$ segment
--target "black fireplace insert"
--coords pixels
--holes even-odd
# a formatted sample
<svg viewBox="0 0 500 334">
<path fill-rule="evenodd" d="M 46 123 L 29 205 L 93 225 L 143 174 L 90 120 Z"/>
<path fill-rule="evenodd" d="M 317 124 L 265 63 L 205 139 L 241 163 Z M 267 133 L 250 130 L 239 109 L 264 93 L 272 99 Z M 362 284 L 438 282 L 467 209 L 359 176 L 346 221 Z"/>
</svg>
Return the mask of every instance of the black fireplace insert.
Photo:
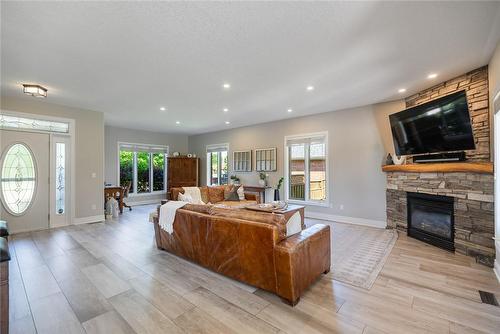
<svg viewBox="0 0 500 334">
<path fill-rule="evenodd" d="M 452 197 L 434 195 L 419 193 L 415 193 L 407 192 L 407 213 L 408 227 L 407 232 L 408 236 L 415 238 L 436 246 L 447 250 L 454 251 L 454 198 Z"/>
</svg>

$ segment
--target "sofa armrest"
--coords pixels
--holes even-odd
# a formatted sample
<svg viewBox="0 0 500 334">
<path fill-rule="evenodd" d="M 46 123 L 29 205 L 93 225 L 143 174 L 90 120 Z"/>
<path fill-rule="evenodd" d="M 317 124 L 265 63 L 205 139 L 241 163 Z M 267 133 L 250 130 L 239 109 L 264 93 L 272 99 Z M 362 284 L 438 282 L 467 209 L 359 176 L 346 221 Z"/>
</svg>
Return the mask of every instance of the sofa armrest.
<svg viewBox="0 0 500 334">
<path fill-rule="evenodd" d="M 260 197 L 256 195 L 258 194 L 247 192 L 244 193 L 245 197 L 245 200 L 256 201 L 258 204 L 260 200 Z"/>
<path fill-rule="evenodd" d="M 329 272 L 330 268 L 331 255 L 330 242 L 330 226 L 322 224 L 317 224 L 285 239 L 275 246 L 275 262 L 277 282 L 277 294 L 293 306 L 297 303 L 303 291 L 307 289 L 321 274 Z"/>
</svg>

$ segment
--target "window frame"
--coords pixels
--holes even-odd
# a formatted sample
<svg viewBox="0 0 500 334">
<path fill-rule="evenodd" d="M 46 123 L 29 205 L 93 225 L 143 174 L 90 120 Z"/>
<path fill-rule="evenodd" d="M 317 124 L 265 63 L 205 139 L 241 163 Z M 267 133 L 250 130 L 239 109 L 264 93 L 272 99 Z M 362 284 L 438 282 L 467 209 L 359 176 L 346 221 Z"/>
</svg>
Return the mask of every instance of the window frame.
<svg viewBox="0 0 500 334">
<path fill-rule="evenodd" d="M 284 138 L 284 180 L 285 198 L 288 203 L 312 206 L 331 207 L 329 186 L 330 172 L 328 155 L 329 157 L 329 148 L 328 131 L 323 131 L 319 132 L 291 135 L 286 135 Z M 304 154 L 305 191 L 305 200 L 291 199 L 289 197 L 290 170 L 289 156 L 290 147 L 287 145 L 287 141 L 292 140 L 309 139 L 314 137 L 323 137 L 325 145 L 325 200 L 321 201 L 310 199 L 310 145 L 305 145 Z"/>
<path fill-rule="evenodd" d="M 129 151 L 133 153 L 132 181 L 134 192 L 129 192 L 129 197 L 136 197 L 167 194 L 167 160 L 169 153 L 169 146 L 137 143 L 118 142 L 117 149 L 117 185 L 121 187 L 120 172 L 120 154 L 122 146 L 135 146 L 134 150 Z M 137 152 L 147 152 L 149 155 L 149 183 L 150 191 L 138 193 L 137 190 Z M 153 155 L 158 153 L 163 153 L 164 157 L 164 172 L 163 179 L 164 189 L 162 190 L 153 191 Z M 152 149 L 159 149 L 163 149 L 163 151 L 153 152 Z"/>
<path fill-rule="evenodd" d="M 230 159 L 229 143 L 223 143 L 219 144 L 211 144 L 206 146 L 206 160 L 207 158 L 206 167 L 206 182 L 207 186 L 214 186 L 225 185 L 221 183 L 221 176 L 222 168 L 221 164 L 222 160 L 221 153 L 225 151 L 227 155 L 227 167 L 228 181 L 229 183 L 230 165 L 231 162 Z M 212 184 L 211 179 L 211 159 L 208 159 L 208 155 L 214 153 L 218 154 L 218 184 Z M 210 149 L 216 149 L 224 147 L 226 150 L 212 151 Z"/>
</svg>

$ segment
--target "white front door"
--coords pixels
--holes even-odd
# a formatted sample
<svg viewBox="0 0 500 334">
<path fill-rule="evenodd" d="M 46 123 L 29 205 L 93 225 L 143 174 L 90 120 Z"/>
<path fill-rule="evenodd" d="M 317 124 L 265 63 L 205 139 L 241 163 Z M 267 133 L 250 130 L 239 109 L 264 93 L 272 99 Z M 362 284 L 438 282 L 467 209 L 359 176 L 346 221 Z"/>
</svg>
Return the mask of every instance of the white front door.
<svg viewBox="0 0 500 334">
<path fill-rule="evenodd" d="M 0 150 L 1 154 L 0 165 L 0 195 L 2 204 L 1 219 L 7 221 L 11 233 L 44 229 L 49 228 L 49 158 L 50 146 L 49 134 L 5 130 L 1 130 Z"/>
</svg>

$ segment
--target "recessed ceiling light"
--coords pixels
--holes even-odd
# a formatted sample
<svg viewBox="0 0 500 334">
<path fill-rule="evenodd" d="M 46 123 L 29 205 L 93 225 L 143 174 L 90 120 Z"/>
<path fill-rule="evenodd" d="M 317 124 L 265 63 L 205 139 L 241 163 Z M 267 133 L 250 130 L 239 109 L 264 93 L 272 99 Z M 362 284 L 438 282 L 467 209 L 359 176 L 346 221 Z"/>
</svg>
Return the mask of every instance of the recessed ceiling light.
<svg viewBox="0 0 500 334">
<path fill-rule="evenodd" d="M 224 83 L 223 86 L 224 89 L 228 89 L 232 86 L 228 83 Z"/>
<path fill-rule="evenodd" d="M 287 108 L 287 112 L 290 113 L 293 111 L 290 107 L 288 110 Z"/>
<path fill-rule="evenodd" d="M 180 121 L 178 121 L 174 122 L 178 125 L 180 124 Z"/>
<path fill-rule="evenodd" d="M 228 125 L 231 123 L 229 121 L 225 121 L 225 124 Z"/>
<path fill-rule="evenodd" d="M 306 89 L 309 91 L 313 91 L 314 90 L 314 86 L 310 85 L 309 86 L 308 85 Z"/>
<path fill-rule="evenodd" d="M 160 107 L 160 111 L 164 111 L 167 109 L 164 107 Z"/>
<path fill-rule="evenodd" d="M 406 89 L 404 88 L 402 88 L 398 90 L 398 93 L 402 93 L 406 92 Z"/>
<path fill-rule="evenodd" d="M 23 84 L 23 92 L 28 95 L 34 96 L 35 97 L 39 97 L 46 98 L 47 96 L 47 89 L 39 85 L 33 84 Z"/>
<path fill-rule="evenodd" d="M 431 73 L 426 77 L 429 79 L 433 79 L 437 77 L 437 74 L 435 73 Z"/>
<path fill-rule="evenodd" d="M 224 108 L 223 110 L 224 112 L 228 112 L 228 108 Z"/>
</svg>

